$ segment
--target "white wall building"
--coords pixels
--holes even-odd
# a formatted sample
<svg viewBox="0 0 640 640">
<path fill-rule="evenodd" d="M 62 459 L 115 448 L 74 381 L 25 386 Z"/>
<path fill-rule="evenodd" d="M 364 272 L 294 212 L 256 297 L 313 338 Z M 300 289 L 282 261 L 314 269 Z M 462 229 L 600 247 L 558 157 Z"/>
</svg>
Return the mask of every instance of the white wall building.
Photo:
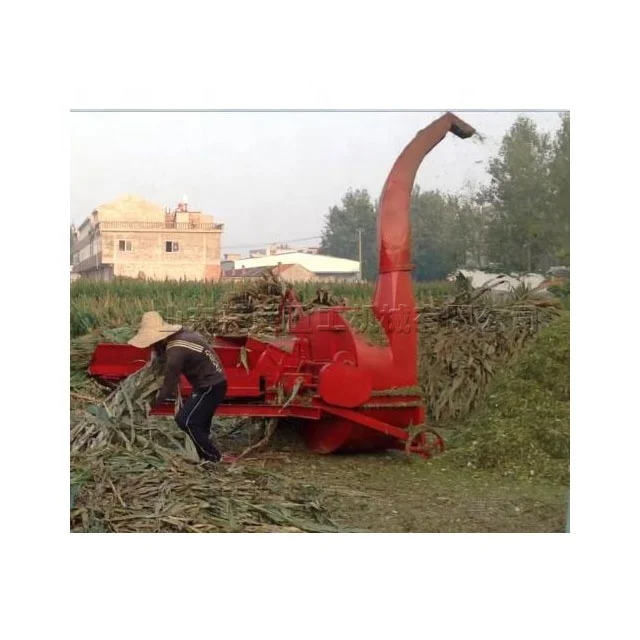
<svg viewBox="0 0 640 640">
<path fill-rule="evenodd" d="M 275 255 L 241 259 L 232 261 L 227 261 L 222 264 L 223 270 L 262 267 L 274 267 L 280 264 L 298 264 L 315 274 L 322 281 L 358 281 L 360 263 L 358 261 L 297 251 L 286 252 Z"/>
</svg>

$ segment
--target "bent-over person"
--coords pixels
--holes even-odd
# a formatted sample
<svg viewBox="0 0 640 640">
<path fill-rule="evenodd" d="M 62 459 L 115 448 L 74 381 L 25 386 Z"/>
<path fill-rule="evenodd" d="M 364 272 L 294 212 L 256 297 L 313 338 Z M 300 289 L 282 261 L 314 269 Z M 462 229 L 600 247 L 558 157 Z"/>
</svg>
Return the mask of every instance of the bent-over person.
<svg viewBox="0 0 640 640">
<path fill-rule="evenodd" d="M 159 313 L 153 311 L 143 314 L 139 331 L 128 343 L 139 348 L 153 347 L 154 355 L 163 362 L 165 368 L 163 385 L 156 395 L 153 407 L 175 398 L 178 388 L 180 376 L 184 375 L 193 388 L 192 393 L 176 414 L 175 420 L 179 428 L 186 432 L 193 442 L 201 459 L 217 462 L 224 458 L 210 440 L 211 423 L 216 410 L 225 397 L 227 386 L 227 381 L 220 360 L 203 336 L 196 332 L 185 329 L 181 326 L 165 323 Z"/>
</svg>

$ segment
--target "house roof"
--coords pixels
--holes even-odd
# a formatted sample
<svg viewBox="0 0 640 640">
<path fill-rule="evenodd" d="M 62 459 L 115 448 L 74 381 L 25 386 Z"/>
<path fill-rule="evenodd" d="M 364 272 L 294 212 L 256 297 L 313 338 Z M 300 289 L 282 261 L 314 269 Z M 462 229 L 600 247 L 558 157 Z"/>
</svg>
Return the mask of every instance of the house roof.
<svg viewBox="0 0 640 640">
<path fill-rule="evenodd" d="M 347 273 L 351 274 L 359 272 L 359 265 L 358 261 L 330 256 L 294 251 L 291 252 L 255 258 L 246 258 L 238 260 L 228 261 L 234 263 L 234 269 L 260 267 L 276 267 L 278 263 L 297 264 L 314 273 L 334 274 Z"/>
<path fill-rule="evenodd" d="M 296 266 L 300 267 L 300 265 L 290 264 L 282 264 L 274 267 L 262 266 L 264 267 L 256 267 L 228 269 L 223 272 L 223 277 L 259 277 L 271 270 L 276 275 L 280 274 L 292 267 Z M 301 268 L 306 270 L 303 266 Z"/>
<path fill-rule="evenodd" d="M 165 220 L 165 210 L 164 208 L 141 197 L 134 195 L 125 195 L 114 200 L 96 207 L 95 211 L 100 222 L 106 221 L 157 222 L 163 223 Z M 213 223 L 213 216 L 197 211 L 189 211 L 179 215 L 191 216 L 196 218 L 199 223 Z"/>
<path fill-rule="evenodd" d="M 165 212 L 163 208 L 140 197 L 133 195 L 126 195 L 110 202 L 97 206 L 96 210 L 101 221 L 106 220 L 124 220 L 164 221 Z"/>
<path fill-rule="evenodd" d="M 227 270 L 223 272 L 223 277 L 259 277 L 268 271 L 268 267 L 251 267 L 253 268 L 237 269 L 233 269 Z"/>
</svg>

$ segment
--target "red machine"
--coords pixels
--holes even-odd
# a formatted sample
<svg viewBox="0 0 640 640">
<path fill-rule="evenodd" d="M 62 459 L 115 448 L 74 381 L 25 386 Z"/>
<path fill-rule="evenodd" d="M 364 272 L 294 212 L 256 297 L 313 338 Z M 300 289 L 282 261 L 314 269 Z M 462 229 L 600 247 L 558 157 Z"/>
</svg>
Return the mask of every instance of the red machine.
<svg viewBox="0 0 640 640">
<path fill-rule="evenodd" d="M 217 337 L 212 345 L 224 366 L 228 382 L 227 396 L 215 415 L 292 419 L 305 421 L 302 434 L 308 448 L 317 453 L 356 452 L 401 448 L 428 456 L 435 450 L 442 450 L 443 442 L 435 433 L 408 427 L 425 425 L 425 408 L 417 388 L 417 325 L 411 273 L 410 199 L 416 172 L 425 156 L 450 132 L 461 138 L 473 136 L 474 129 L 453 114 L 447 113 L 419 132 L 398 157 L 389 174 L 381 195 L 378 223 L 379 273 L 372 308 L 388 339 L 386 347 L 373 345 L 355 331 L 343 317 L 344 308 L 322 308 L 303 313 L 291 290 L 283 299 L 281 310 L 288 313 L 288 330 L 285 335 L 272 339 L 259 339 L 252 337 Z M 90 374 L 104 380 L 118 381 L 139 370 L 150 358 L 151 349 L 142 350 L 129 345 L 99 344 L 96 349 L 89 367 Z M 175 407 L 169 403 L 153 413 L 172 415 Z M 192 390 L 184 377 L 181 381 L 180 393 L 187 397 Z"/>
</svg>

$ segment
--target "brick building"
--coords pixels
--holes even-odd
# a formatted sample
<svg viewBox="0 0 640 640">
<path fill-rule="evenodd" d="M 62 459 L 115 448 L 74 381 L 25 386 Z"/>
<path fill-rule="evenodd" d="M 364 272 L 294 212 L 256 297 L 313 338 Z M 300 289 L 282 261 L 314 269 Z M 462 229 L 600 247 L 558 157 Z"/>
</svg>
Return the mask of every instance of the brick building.
<svg viewBox="0 0 640 640">
<path fill-rule="evenodd" d="M 110 280 L 115 276 L 154 279 L 219 280 L 221 275 L 220 248 L 223 225 L 214 222 L 212 216 L 196 211 L 188 211 L 186 203 L 180 203 L 174 211 L 167 210 L 136 196 L 125 196 L 113 202 L 97 207 L 77 229 L 72 249 L 73 271 L 84 278 Z"/>
<path fill-rule="evenodd" d="M 298 282 L 316 282 L 320 279 L 312 272 L 298 264 L 280 264 L 274 267 L 256 267 L 233 269 L 233 268 L 223 271 L 223 279 L 227 281 L 243 282 L 247 280 L 257 280 L 264 277 L 270 271 L 275 275 L 285 282 L 297 283 Z"/>
</svg>

